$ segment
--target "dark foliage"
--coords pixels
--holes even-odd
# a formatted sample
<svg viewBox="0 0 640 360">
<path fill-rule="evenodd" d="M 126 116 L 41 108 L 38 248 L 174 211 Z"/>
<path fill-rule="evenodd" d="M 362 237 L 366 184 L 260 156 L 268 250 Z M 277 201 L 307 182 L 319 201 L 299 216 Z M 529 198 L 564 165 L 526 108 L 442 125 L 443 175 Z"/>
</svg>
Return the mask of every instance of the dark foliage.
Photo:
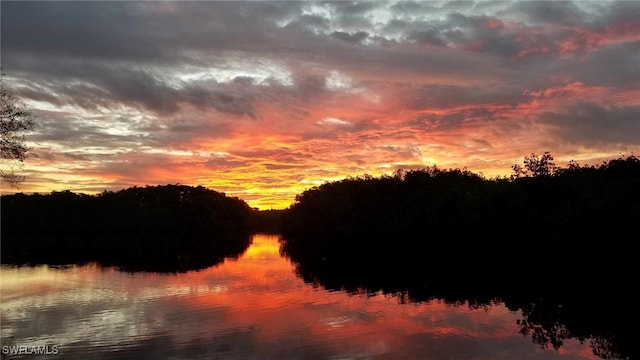
<svg viewBox="0 0 640 360">
<path fill-rule="evenodd" d="M 422 301 L 437 298 L 481 307 L 500 300 L 514 310 L 521 309 L 524 317 L 519 323 L 524 333 L 543 346 L 559 347 L 565 339 L 574 338 L 591 341 L 594 353 L 602 357 L 634 358 L 637 354 L 629 313 L 636 311 L 634 285 L 637 281 L 634 263 L 637 257 L 636 247 L 631 245 L 638 235 L 637 220 L 640 216 L 640 160 L 634 156 L 612 160 L 595 167 L 572 165 L 565 169 L 555 167 L 549 154 L 539 158 L 532 155 L 516 178 L 488 180 L 467 171 L 431 168 L 400 173 L 392 177 L 370 177 L 354 178 L 326 184 L 302 193 L 285 215 L 283 226 L 283 252 L 295 262 L 298 274 L 311 283 L 331 289 L 353 292 L 398 294 L 403 301 Z"/>
<path fill-rule="evenodd" d="M 77 194 L 68 191 L 56 192 L 46 195 L 33 195 L 17 194 L 1 197 L 2 240 L 2 264 L 44 263 L 64 264 L 91 261 L 97 261 L 106 265 L 116 265 L 131 270 L 164 271 L 182 271 L 210 266 L 230 257 L 240 255 L 249 244 L 248 228 L 250 224 L 252 211 L 244 201 L 201 187 L 168 185 L 153 187 L 135 187 L 116 192 L 105 192 L 96 196 Z"/>
<path fill-rule="evenodd" d="M 617 259 L 628 256 L 632 240 L 637 237 L 637 220 L 640 216 L 640 159 L 631 156 L 625 159 L 610 160 L 597 167 L 572 167 L 554 170 L 553 174 L 517 178 L 513 180 L 501 179 L 488 180 L 467 171 L 431 168 L 400 173 L 393 176 L 352 178 L 324 184 L 303 192 L 284 215 L 283 233 L 290 247 L 299 242 L 306 249 L 359 249 L 366 245 L 368 251 L 390 252 L 426 246 L 430 254 L 449 256 L 452 261 L 476 259 L 478 253 L 488 256 L 498 255 L 503 260 L 502 251 L 516 255 L 509 261 L 513 264 L 521 264 L 524 257 L 563 261 L 569 256 L 578 256 L 586 261 L 593 257 L 600 259 L 605 253 Z M 529 242 L 535 242 L 541 253 L 527 253 Z M 468 259 L 460 259 L 465 253 L 473 256 Z"/>
<path fill-rule="evenodd" d="M 282 226 L 282 220 L 285 210 L 275 210 L 254 210 L 252 220 L 252 228 L 254 232 L 278 234 L 281 232 Z"/>
</svg>

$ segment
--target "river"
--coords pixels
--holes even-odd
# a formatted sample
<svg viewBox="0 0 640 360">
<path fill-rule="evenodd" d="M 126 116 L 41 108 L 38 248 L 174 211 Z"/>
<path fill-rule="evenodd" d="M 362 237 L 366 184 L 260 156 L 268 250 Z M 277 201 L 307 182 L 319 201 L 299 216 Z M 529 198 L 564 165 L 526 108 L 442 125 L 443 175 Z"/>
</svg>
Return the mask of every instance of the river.
<svg viewBox="0 0 640 360">
<path fill-rule="evenodd" d="M 254 236 L 250 247 L 239 257 L 202 270 L 177 273 L 124 272 L 112 267 L 101 267 L 96 264 L 56 267 L 43 265 L 31 267 L 1 266 L 0 271 L 1 328 L 3 357 L 34 359 L 371 359 L 596 359 L 588 344 L 569 338 L 559 350 L 542 348 L 520 333 L 516 322 L 522 315 L 498 303 L 478 308 L 464 304 L 450 305 L 440 300 L 403 304 L 397 296 L 378 294 L 350 294 L 340 291 L 331 291 L 306 283 L 296 275 L 291 261 L 280 254 L 278 236 L 260 234 Z M 32 354 L 39 351 L 49 354 Z"/>
</svg>

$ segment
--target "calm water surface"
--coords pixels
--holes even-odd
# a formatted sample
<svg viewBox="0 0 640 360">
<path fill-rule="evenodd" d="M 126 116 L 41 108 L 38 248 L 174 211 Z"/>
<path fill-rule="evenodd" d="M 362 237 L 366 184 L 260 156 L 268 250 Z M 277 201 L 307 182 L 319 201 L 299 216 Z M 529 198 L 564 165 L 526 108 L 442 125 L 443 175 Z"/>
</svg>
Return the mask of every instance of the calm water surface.
<svg viewBox="0 0 640 360">
<path fill-rule="evenodd" d="M 129 273 L 93 265 L 65 267 L 1 267 L 0 272 L 2 345 L 43 345 L 56 346 L 58 355 L 17 355 L 10 358 L 83 359 L 420 359 L 595 359 L 588 345 L 570 339 L 559 350 L 543 349 L 518 332 L 516 321 L 521 316 L 498 303 L 487 308 L 473 309 L 466 305 L 452 306 L 437 301 L 415 304 L 400 304 L 397 297 L 380 295 L 370 296 L 331 292 L 307 284 L 295 275 L 293 265 L 279 253 L 278 236 L 255 235 L 252 244 L 237 260 L 227 259 L 224 263 L 203 270 L 177 274 Z"/>
</svg>

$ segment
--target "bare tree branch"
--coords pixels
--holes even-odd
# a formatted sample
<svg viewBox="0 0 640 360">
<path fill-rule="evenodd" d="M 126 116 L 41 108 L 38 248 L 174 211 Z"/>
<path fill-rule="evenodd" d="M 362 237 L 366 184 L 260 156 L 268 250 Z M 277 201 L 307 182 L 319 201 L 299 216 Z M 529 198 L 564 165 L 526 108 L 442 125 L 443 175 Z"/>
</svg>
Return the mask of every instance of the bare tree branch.
<svg viewBox="0 0 640 360">
<path fill-rule="evenodd" d="M 3 166 L 7 165 L 7 169 L 0 169 L 0 179 L 16 189 L 23 180 L 24 182 L 24 176 L 16 175 L 16 168 L 21 166 L 25 159 L 29 149 L 25 144 L 25 134 L 33 129 L 34 123 L 33 115 L 18 98 L 11 94 L 4 84 L 4 74 L 0 74 L 0 158 L 8 161 L 3 161 Z"/>
</svg>

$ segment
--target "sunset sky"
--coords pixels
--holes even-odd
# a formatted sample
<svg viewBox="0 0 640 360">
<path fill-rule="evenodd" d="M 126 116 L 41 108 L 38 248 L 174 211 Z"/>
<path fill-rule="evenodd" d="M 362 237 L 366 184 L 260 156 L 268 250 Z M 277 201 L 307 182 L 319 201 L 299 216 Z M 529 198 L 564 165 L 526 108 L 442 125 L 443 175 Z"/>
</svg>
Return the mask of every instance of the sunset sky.
<svg viewBox="0 0 640 360">
<path fill-rule="evenodd" d="M 26 137 L 31 148 L 23 170 L 26 179 L 18 191 L 3 184 L 2 193 L 62 190 L 91 193 L 136 186 L 170 184 L 201 185 L 236 196 L 261 209 L 288 207 L 299 192 L 321 183 L 350 176 L 392 174 L 395 170 L 427 167 L 462 168 L 491 177 L 511 174 L 511 166 L 532 152 L 550 151 L 560 166 L 573 159 L 582 164 L 640 152 L 640 2 L 535 1 L 423 2 L 236 2 L 134 2 L 13 2 L 1 1 L 1 57 L 6 86 L 32 110 L 36 120 L 35 130 Z"/>
</svg>

